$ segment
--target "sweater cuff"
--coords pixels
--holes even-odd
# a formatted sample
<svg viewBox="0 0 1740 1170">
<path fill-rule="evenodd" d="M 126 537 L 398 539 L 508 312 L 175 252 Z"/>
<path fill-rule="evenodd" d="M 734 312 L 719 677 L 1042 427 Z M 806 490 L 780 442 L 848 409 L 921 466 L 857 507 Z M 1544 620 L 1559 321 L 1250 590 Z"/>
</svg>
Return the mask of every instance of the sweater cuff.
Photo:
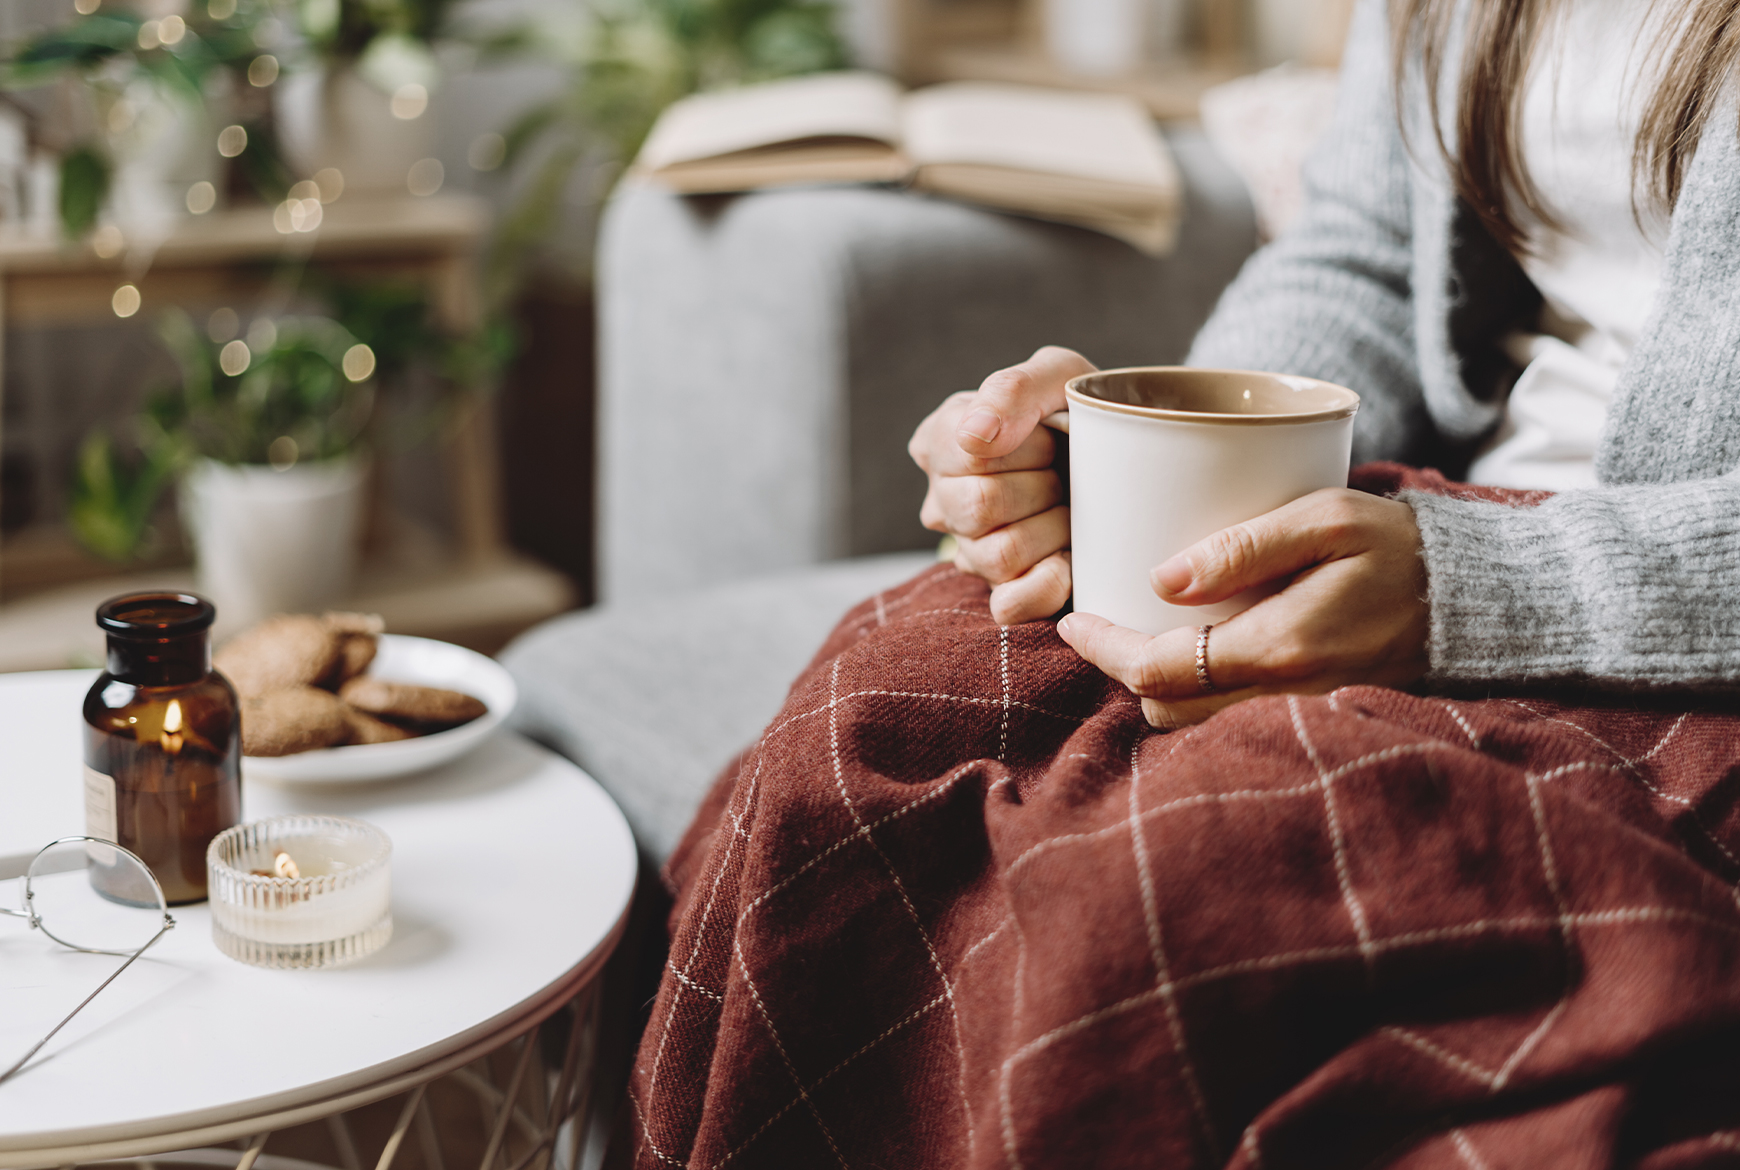
<svg viewBox="0 0 1740 1170">
<path fill-rule="evenodd" d="M 1589 632 L 1576 587 L 1576 572 L 1552 517 L 1537 510 L 1408 490 L 1397 496 L 1412 507 L 1422 538 L 1422 553 L 1428 575 L 1430 684 L 1588 677 Z"/>
</svg>

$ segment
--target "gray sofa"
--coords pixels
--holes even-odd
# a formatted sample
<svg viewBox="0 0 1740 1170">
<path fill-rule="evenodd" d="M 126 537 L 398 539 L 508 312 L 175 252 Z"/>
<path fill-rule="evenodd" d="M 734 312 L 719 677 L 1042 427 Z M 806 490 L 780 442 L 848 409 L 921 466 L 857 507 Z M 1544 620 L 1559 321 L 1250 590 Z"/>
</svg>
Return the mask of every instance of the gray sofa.
<svg viewBox="0 0 1740 1170">
<path fill-rule="evenodd" d="M 876 186 L 786 189 L 728 198 L 682 198 L 645 186 L 624 186 L 606 211 L 600 244 L 600 607 L 552 620 L 520 637 L 501 656 L 522 689 L 517 728 L 577 761 L 611 791 L 627 815 L 649 864 L 668 856 L 711 777 L 776 714 L 788 684 L 849 605 L 918 571 L 937 541 L 916 522 L 925 482 L 904 451 L 913 427 L 944 397 L 1049 342 L 1076 347 L 1104 366 L 1175 362 L 1256 242 L 1254 218 L 1244 187 L 1193 128 L 1167 133 L 1187 186 L 1187 216 L 1176 252 L 1157 261 L 1103 235 Z"/>
</svg>

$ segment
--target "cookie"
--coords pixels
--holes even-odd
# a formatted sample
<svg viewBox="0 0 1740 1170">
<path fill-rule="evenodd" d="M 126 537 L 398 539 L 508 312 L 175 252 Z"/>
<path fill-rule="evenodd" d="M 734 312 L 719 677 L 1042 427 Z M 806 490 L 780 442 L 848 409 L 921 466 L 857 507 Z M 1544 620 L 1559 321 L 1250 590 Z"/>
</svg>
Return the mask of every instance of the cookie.
<svg viewBox="0 0 1740 1170">
<path fill-rule="evenodd" d="M 347 681 L 362 674 L 375 659 L 378 649 L 378 638 L 371 634 L 340 634 L 339 639 L 338 663 L 331 684 L 334 689 Z"/>
<path fill-rule="evenodd" d="M 358 635 L 376 637 L 385 632 L 384 621 L 380 615 L 338 611 L 328 611 L 320 617 L 334 631 L 343 635 Z"/>
<path fill-rule="evenodd" d="M 298 686 L 243 697 L 240 713 L 243 753 L 249 756 L 280 756 L 347 743 L 352 734 L 351 713 L 339 699 L 329 692 L 314 687 Z"/>
<path fill-rule="evenodd" d="M 362 674 L 374 660 L 378 651 L 379 637 L 384 631 L 384 620 L 378 615 L 341 612 L 328 612 L 322 616 L 339 640 L 339 656 L 334 675 L 328 684 L 333 690 L 350 679 Z"/>
<path fill-rule="evenodd" d="M 349 744 L 368 744 L 393 742 L 416 737 L 416 732 L 354 709 L 347 708 L 347 714 L 350 724 Z"/>
<path fill-rule="evenodd" d="M 364 675 L 347 682 L 339 691 L 340 697 L 354 708 L 395 722 L 402 722 L 432 729 L 445 729 L 469 722 L 487 713 L 487 706 L 475 697 L 451 690 L 393 682 Z"/>
<path fill-rule="evenodd" d="M 333 676 L 340 654 L 339 639 L 326 619 L 309 615 L 281 615 L 269 618 L 230 640 L 214 657 L 214 666 L 230 680 L 242 698 L 255 697 L 283 689 L 318 685 Z"/>
<path fill-rule="evenodd" d="M 214 663 L 244 697 L 296 686 L 317 686 L 331 690 L 366 670 L 376 655 L 379 636 L 385 626 L 378 615 L 335 612 L 320 615 L 281 615 L 269 618 L 232 639 L 214 656 Z"/>
</svg>

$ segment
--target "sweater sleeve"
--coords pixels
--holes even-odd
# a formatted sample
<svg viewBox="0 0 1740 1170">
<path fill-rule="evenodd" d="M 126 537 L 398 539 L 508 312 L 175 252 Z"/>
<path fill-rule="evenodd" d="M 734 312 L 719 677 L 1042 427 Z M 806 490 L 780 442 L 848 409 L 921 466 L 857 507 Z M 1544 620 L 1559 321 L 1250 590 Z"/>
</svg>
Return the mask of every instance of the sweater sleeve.
<svg viewBox="0 0 1740 1170">
<path fill-rule="evenodd" d="M 1613 487 L 1565 493 L 1532 508 L 1513 508 L 1416 492 L 1402 493 L 1418 519 L 1429 578 L 1431 680 L 1442 682 L 1567 680 L 1621 686 L 1728 688 L 1740 682 L 1740 607 L 1734 603 L 1734 583 L 1740 563 L 1740 474 L 1685 483 Z"/>
<path fill-rule="evenodd" d="M 1414 328 L 1410 175 L 1407 151 L 1398 125 L 1385 6 L 1382 0 L 1360 0 L 1349 37 L 1334 122 L 1305 167 L 1306 204 L 1297 222 L 1249 261 L 1198 336 L 1186 361 L 1190 365 L 1281 370 L 1318 377 L 1354 389 L 1363 399 L 1355 431 L 1354 461 L 1406 457 L 1430 428 L 1423 404 Z"/>
</svg>

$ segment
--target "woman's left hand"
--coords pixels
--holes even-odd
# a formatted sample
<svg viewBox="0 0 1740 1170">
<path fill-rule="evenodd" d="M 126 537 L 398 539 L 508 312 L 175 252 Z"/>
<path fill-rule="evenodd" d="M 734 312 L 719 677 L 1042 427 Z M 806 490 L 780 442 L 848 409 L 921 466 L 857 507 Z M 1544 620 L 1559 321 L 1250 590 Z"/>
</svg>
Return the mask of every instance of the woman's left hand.
<svg viewBox="0 0 1740 1170">
<path fill-rule="evenodd" d="M 1349 684 L 1407 685 L 1428 670 L 1429 613 L 1419 531 L 1411 508 L 1403 502 L 1345 489 L 1324 489 L 1253 520 L 1212 535 L 1151 571 L 1151 583 L 1161 599 L 1175 605 L 1204 605 L 1226 600 L 1244 590 L 1293 575 L 1283 590 L 1213 627 L 1206 660 L 1214 691 L 1205 694 L 1196 673 L 1197 627 L 1179 628 L 1154 638 L 1082 612 L 1060 620 L 1057 631 L 1079 654 L 1139 695 L 1147 721 L 1165 730 L 1188 726 L 1240 700 L 1271 693 L 1324 693 Z"/>
</svg>

